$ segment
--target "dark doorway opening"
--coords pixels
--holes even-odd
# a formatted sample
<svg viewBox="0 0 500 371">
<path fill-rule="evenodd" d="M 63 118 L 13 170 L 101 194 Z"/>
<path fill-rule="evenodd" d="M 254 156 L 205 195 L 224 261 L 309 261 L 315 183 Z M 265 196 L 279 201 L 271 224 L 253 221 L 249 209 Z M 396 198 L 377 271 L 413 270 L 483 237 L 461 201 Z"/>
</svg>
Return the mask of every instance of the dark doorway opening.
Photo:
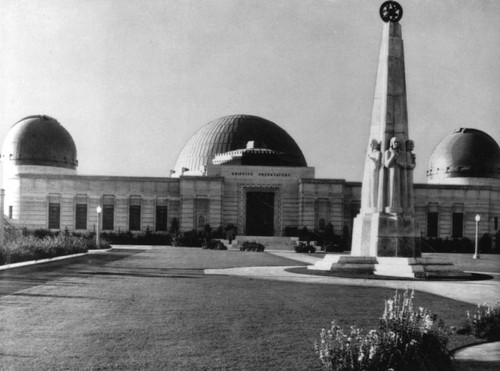
<svg viewBox="0 0 500 371">
<path fill-rule="evenodd" d="M 256 236 L 274 236 L 274 200 L 275 196 L 274 192 L 246 192 L 246 234 Z"/>
</svg>

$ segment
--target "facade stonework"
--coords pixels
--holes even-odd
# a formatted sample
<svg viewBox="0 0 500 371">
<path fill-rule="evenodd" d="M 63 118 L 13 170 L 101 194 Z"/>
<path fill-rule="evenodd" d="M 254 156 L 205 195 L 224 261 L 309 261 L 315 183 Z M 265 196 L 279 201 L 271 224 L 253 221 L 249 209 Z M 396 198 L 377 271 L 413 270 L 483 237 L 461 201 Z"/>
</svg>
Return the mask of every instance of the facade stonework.
<svg viewBox="0 0 500 371">
<path fill-rule="evenodd" d="M 85 230 L 94 232 L 97 221 L 96 206 L 103 205 L 104 199 L 110 199 L 113 207 L 113 231 L 130 231 L 130 205 L 140 200 L 140 228 L 131 232 L 157 231 L 157 207 L 165 205 L 167 212 L 165 229 L 169 230 L 173 218 L 177 219 L 182 231 L 202 228 L 206 222 L 213 227 L 234 224 L 242 235 L 246 235 L 246 192 L 251 191 L 275 192 L 275 236 L 282 236 L 286 227 L 305 228 L 316 231 L 331 222 L 336 235 L 346 230 L 352 232 L 352 221 L 359 212 L 361 201 L 361 183 L 349 182 L 339 179 L 320 179 L 308 178 L 315 173 L 313 168 L 302 168 L 304 178 L 300 177 L 300 170 L 288 171 L 283 168 L 270 170 L 257 167 L 240 167 L 216 172 L 218 176 L 186 176 L 178 178 L 150 178 L 51 174 L 19 174 L 9 180 L 6 188 L 5 211 L 7 221 L 16 226 L 31 229 L 49 229 L 49 205 L 59 204 L 59 227 L 54 229 L 84 230 L 77 228 L 77 209 L 79 205 L 86 205 Z M 475 234 L 475 216 L 480 213 L 482 221 L 479 225 L 479 235 L 486 233 L 494 235 L 499 228 L 500 206 L 500 186 L 480 186 L 415 184 L 415 218 L 420 236 L 441 238 L 466 237 L 473 239 Z M 430 232 L 429 217 L 431 213 L 437 213 L 437 224 L 435 234 Z M 454 224 L 461 223 L 459 232 Z M 260 173 L 267 175 L 253 176 Z"/>
<path fill-rule="evenodd" d="M 320 179 L 315 177 L 315 168 L 307 165 L 300 150 L 291 137 L 276 125 L 253 116 L 236 115 L 233 119 L 215 120 L 218 141 L 234 140 L 223 145 L 213 140 L 214 135 L 196 136 L 199 146 L 215 147 L 199 154 L 203 160 L 207 155 L 230 160 L 218 164 L 206 163 L 201 173 L 187 169 L 173 177 L 141 177 L 81 175 L 77 173 L 76 149 L 68 133 L 46 115 L 37 120 L 32 116 L 15 124 L 6 139 L 2 148 L 3 182 L 5 190 L 4 214 L 8 223 L 17 228 L 86 231 L 95 231 L 97 226 L 97 207 L 101 206 L 102 211 L 100 229 L 106 231 L 142 233 L 146 231 L 168 233 L 175 218 L 181 231 L 202 230 L 207 223 L 213 228 L 235 225 L 238 235 L 284 236 L 289 229 L 325 230 L 331 223 L 334 233 L 352 242 L 353 221 L 362 209 L 362 184 L 341 179 Z M 444 178 L 446 184 L 437 184 L 434 176 L 432 184 L 415 184 L 413 188 L 415 225 L 418 236 L 444 239 L 466 237 L 473 239 L 475 235 L 475 215 L 480 214 L 479 234 L 495 235 L 499 229 L 500 205 L 500 181 L 499 177 L 482 177 L 482 183 L 478 185 L 476 171 L 470 183 L 467 177 Z M 33 126 L 37 132 L 48 123 L 47 130 L 57 130 L 69 146 L 53 159 L 41 160 L 37 148 L 51 149 L 43 143 L 35 143 L 20 150 L 18 146 L 28 137 Z M 261 136 L 260 141 L 251 141 L 253 132 L 247 127 L 258 124 L 261 131 L 285 136 L 288 145 L 274 148 L 269 144 L 281 142 L 276 140 L 265 143 L 266 136 Z M 467 139 L 469 135 L 490 140 L 476 130 L 462 130 L 459 134 Z M 500 156 L 488 153 L 486 157 L 496 161 Z M 178 167 L 186 165 L 180 156 Z M 187 154 L 199 156 L 195 149 Z M 72 157 L 70 162 L 66 162 L 68 152 Z M 440 146 L 439 153 L 448 153 Z M 441 163 L 435 156 L 432 163 Z M 374 207 L 370 204 L 364 206 L 370 210 Z M 22 131 L 17 128 L 18 123 L 22 125 Z M 217 154 L 218 148 L 226 152 Z"/>
</svg>

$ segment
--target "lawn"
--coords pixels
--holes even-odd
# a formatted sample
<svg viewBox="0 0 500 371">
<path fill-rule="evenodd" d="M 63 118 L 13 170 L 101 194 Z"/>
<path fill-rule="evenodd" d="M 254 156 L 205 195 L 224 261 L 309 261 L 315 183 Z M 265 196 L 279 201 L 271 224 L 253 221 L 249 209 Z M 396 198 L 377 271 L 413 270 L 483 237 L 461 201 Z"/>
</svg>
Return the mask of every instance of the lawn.
<svg viewBox="0 0 500 371">
<path fill-rule="evenodd" d="M 309 284 L 260 280 L 238 277 L 203 275 L 203 269 L 244 266 L 301 265 L 297 262 L 264 253 L 229 251 L 213 251 L 185 248 L 156 248 L 149 251 L 125 254 L 120 260 L 109 259 L 109 255 L 125 253 L 113 252 L 78 260 L 58 269 L 59 276 L 50 271 L 50 280 L 0 298 L 2 364 L 14 369 L 135 369 L 202 370 L 225 369 L 250 370 L 310 370 L 319 368 L 319 362 L 313 350 L 314 341 L 318 339 L 320 330 L 335 319 L 343 326 L 354 325 L 368 329 L 376 327 L 383 310 L 384 301 L 395 293 L 389 289 Z M 460 326 L 467 310 L 474 309 L 471 305 L 419 292 L 415 304 L 429 308 L 450 325 Z M 456 337 L 450 345 L 455 346 L 474 339 Z M 29 279 L 29 273 L 23 272 L 18 279 Z M 10 272 L 10 280 L 14 279 L 15 273 Z"/>
</svg>

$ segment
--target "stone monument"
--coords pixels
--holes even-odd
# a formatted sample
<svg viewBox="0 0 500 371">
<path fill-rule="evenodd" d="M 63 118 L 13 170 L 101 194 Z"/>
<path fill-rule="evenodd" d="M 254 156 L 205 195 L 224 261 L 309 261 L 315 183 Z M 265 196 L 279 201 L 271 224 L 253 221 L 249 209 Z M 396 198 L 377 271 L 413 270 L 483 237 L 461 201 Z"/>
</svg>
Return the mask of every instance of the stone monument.
<svg viewBox="0 0 500 371">
<path fill-rule="evenodd" d="M 413 205 L 413 192 L 412 173 L 415 166 L 415 160 L 409 140 L 406 95 L 404 52 L 400 20 L 402 16 L 402 7 L 394 1 L 386 1 L 379 10 L 384 24 L 380 50 L 370 130 L 369 145 L 365 162 L 362 187 L 361 212 L 354 220 L 351 256 L 375 256 L 414 257 L 420 255 L 415 249 L 415 225 Z"/>
<path fill-rule="evenodd" d="M 414 216 L 413 173 L 416 163 L 413 141 L 409 139 L 405 74 L 404 51 L 400 21 L 403 13 L 402 7 L 396 1 L 385 1 L 380 8 L 380 15 L 384 23 L 380 50 L 367 153 L 365 160 L 360 213 L 354 220 L 351 255 L 326 255 L 323 260 L 307 268 L 319 270 L 339 270 L 360 271 L 389 276 L 410 277 L 456 277 L 465 275 L 447 259 L 439 258 L 422 258 L 416 243 L 418 234 Z"/>
</svg>

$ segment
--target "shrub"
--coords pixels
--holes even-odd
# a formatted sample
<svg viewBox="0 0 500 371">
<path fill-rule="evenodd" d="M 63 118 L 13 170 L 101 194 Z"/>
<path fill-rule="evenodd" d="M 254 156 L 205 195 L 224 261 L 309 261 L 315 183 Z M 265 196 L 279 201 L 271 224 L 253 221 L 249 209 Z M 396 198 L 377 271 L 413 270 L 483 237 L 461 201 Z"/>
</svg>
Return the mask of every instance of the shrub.
<svg viewBox="0 0 500 371">
<path fill-rule="evenodd" d="M 227 248 L 221 241 L 217 240 L 210 240 L 207 245 L 205 242 L 202 247 L 203 249 L 218 250 L 227 250 Z"/>
<path fill-rule="evenodd" d="M 178 246 L 183 236 L 181 232 L 177 230 L 178 231 L 171 232 L 169 235 L 169 237 L 171 244 L 173 247 Z"/>
<path fill-rule="evenodd" d="M 13 240 L 7 242 L 0 249 L 0 264 L 8 264 L 25 261 L 49 258 L 60 256 L 86 252 L 92 244 L 95 246 L 95 240 L 89 239 L 82 237 L 74 237 L 62 233 L 56 236 L 46 236 L 43 238 L 37 238 L 32 235 L 22 235 Z"/>
<path fill-rule="evenodd" d="M 314 246 L 301 242 L 299 242 L 299 244 L 295 246 L 295 251 L 298 253 L 313 253 L 317 250 L 316 249 Z"/>
<path fill-rule="evenodd" d="M 227 239 L 231 244 L 237 233 L 237 227 L 230 223 L 229 224 L 228 223 L 224 229 L 225 233 L 226 240 Z"/>
<path fill-rule="evenodd" d="M 296 227 L 288 226 L 284 228 L 283 235 L 287 237 L 298 237 L 300 236 L 300 232 L 298 227 Z"/>
<path fill-rule="evenodd" d="M 406 290 L 402 296 L 396 291 L 394 298 L 385 301 L 385 309 L 380 322 L 379 330 L 372 330 L 365 334 L 362 330 L 352 326 L 347 333 L 333 322 L 329 330 L 322 329 L 320 336 L 320 343 L 315 346 L 324 370 L 452 370 L 450 355 L 446 348 L 448 334 L 445 330 L 442 321 L 436 322 L 436 318 L 428 309 L 420 308 L 414 311 L 413 304 L 414 293 Z"/>
<path fill-rule="evenodd" d="M 251 241 L 245 241 L 240 248 L 240 251 L 250 251 L 263 252 L 265 248 L 263 245 L 254 241 L 250 242 Z"/>
<path fill-rule="evenodd" d="M 180 234 L 180 238 L 177 241 L 177 246 L 192 247 L 201 247 L 203 243 L 204 239 L 204 234 L 203 232 L 199 232 L 195 230 L 191 230 Z"/>
<path fill-rule="evenodd" d="M 417 238 L 417 242 L 421 247 L 421 252 L 433 252 L 456 253 L 474 253 L 474 245 L 472 241 L 466 237 L 449 239 L 449 238 L 444 239 L 438 238 L 426 238 Z"/>
<path fill-rule="evenodd" d="M 479 241 L 479 245 L 478 247 L 480 252 L 485 254 L 490 253 L 492 252 L 492 248 L 493 242 L 492 238 L 489 233 L 484 233 L 486 234 L 483 234 Z"/>
<path fill-rule="evenodd" d="M 135 234 L 129 231 L 125 232 L 102 232 L 101 237 L 108 241 L 112 244 L 117 245 L 167 245 L 171 243 L 171 236 L 164 232 L 152 232 L 148 229 L 144 232 Z"/>
<path fill-rule="evenodd" d="M 500 303 L 498 303 L 494 306 L 482 305 L 478 305 L 476 312 L 472 315 L 467 311 L 467 316 L 462 333 L 471 334 L 479 338 L 488 340 L 489 341 L 496 341 L 500 340 Z"/>
<path fill-rule="evenodd" d="M 46 229 L 35 229 L 32 233 L 34 237 L 38 239 L 42 239 L 46 237 L 54 237 L 56 234 L 50 230 Z M 30 233 L 26 231 L 26 235 L 28 235 Z"/>
</svg>

